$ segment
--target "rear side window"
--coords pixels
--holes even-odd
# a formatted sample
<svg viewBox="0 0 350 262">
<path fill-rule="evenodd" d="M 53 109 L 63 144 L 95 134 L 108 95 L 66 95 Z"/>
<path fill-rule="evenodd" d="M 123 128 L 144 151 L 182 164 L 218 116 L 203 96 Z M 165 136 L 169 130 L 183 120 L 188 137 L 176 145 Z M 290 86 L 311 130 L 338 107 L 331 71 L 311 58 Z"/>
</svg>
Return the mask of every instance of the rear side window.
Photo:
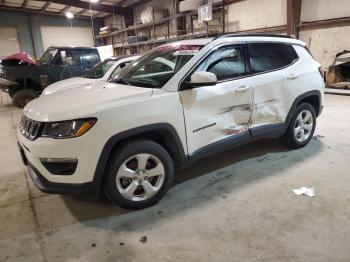
<svg viewBox="0 0 350 262">
<path fill-rule="evenodd" d="M 85 64 L 86 68 L 90 68 L 94 66 L 95 64 L 99 62 L 99 58 L 97 52 L 94 50 L 83 50 L 81 51 Z"/>
<path fill-rule="evenodd" d="M 260 73 L 268 71 L 275 70 L 285 67 L 291 64 L 298 59 L 298 57 L 294 49 L 291 45 L 286 44 L 272 43 L 253 43 L 248 45 L 248 49 L 249 49 L 251 69 L 253 73 Z"/>
</svg>

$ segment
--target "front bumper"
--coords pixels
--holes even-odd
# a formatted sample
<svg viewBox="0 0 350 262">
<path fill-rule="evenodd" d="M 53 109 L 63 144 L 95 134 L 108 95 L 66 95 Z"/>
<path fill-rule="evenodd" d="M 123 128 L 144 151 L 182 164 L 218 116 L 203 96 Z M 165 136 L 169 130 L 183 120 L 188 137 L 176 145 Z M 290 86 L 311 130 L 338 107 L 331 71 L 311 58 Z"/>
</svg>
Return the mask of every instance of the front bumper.
<svg viewBox="0 0 350 262">
<path fill-rule="evenodd" d="M 93 182 L 84 183 L 80 184 L 71 184 L 57 183 L 51 182 L 46 179 L 40 173 L 29 161 L 27 165 L 28 172 L 35 185 L 43 192 L 47 193 L 58 194 L 82 195 L 95 195 L 98 191 L 97 185 Z"/>
<path fill-rule="evenodd" d="M 104 130 L 95 125 L 92 129 L 81 137 L 68 139 L 38 138 L 32 141 L 23 136 L 19 130 L 17 134 L 19 139 L 19 148 L 24 163 L 28 168 L 28 172 L 37 187 L 42 191 L 47 193 L 64 194 L 70 194 L 74 195 L 87 194 L 94 196 L 99 192 L 100 184 L 98 180 L 94 177 L 98 159 L 102 151 L 102 148 L 105 143 L 106 135 Z M 74 173 L 62 175 L 50 173 L 47 167 L 40 160 L 44 158 L 76 158 L 78 162 Z"/>
<path fill-rule="evenodd" d="M 42 192 L 56 194 L 84 195 L 94 195 L 98 193 L 99 189 L 96 183 L 92 182 L 77 184 L 73 184 L 57 183 L 49 181 L 27 160 L 26 156 L 22 147 L 20 143 L 18 143 L 20 153 L 22 158 L 23 164 L 27 166 L 28 173 L 34 183 Z"/>
</svg>

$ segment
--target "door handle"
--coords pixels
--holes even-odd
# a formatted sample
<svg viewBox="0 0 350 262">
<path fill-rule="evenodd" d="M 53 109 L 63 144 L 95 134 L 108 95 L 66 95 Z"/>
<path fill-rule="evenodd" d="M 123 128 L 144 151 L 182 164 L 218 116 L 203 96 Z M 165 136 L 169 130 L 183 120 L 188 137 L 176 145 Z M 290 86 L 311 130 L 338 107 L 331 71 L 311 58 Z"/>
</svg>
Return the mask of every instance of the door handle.
<svg viewBox="0 0 350 262">
<path fill-rule="evenodd" d="M 245 91 L 249 90 L 250 86 L 248 86 L 244 85 L 239 87 L 234 91 L 237 92 L 242 93 L 243 92 L 247 92 Z"/>
<path fill-rule="evenodd" d="M 288 80 L 293 80 L 298 78 L 298 76 L 294 74 L 289 74 L 287 77 Z"/>
</svg>

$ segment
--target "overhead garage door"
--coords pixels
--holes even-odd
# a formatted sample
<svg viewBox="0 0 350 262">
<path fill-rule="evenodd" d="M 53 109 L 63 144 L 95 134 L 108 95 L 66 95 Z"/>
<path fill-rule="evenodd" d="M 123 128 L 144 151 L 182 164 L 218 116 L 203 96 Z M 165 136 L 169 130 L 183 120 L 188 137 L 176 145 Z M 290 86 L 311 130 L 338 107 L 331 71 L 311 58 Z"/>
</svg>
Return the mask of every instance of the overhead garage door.
<svg viewBox="0 0 350 262">
<path fill-rule="evenodd" d="M 20 44 L 19 44 L 17 28 L 15 27 L 0 27 L 0 59 L 12 54 L 20 52 Z"/>
<path fill-rule="evenodd" d="M 41 26 L 41 33 L 43 44 L 44 50 L 51 46 L 73 46 L 92 47 L 93 43 L 92 32 L 90 27 L 76 27 L 70 28 L 72 27 L 50 26 Z"/>
</svg>

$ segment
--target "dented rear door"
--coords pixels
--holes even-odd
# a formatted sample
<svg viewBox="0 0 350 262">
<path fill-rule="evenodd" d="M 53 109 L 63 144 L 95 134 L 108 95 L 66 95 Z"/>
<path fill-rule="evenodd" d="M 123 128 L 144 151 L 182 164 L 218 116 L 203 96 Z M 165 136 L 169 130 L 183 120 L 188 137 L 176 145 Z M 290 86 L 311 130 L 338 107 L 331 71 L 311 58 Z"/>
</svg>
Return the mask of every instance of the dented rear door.
<svg viewBox="0 0 350 262">
<path fill-rule="evenodd" d="M 252 109 L 252 116 L 250 122 L 250 128 L 253 135 L 258 135 L 267 130 L 263 127 L 269 128 L 270 131 L 274 131 L 274 127 L 278 130 L 284 122 L 291 106 L 291 103 L 294 98 L 293 93 L 293 88 L 285 84 L 287 80 L 291 85 L 298 80 L 298 76 L 293 65 L 297 62 L 298 58 L 292 46 L 281 43 L 255 43 L 248 44 L 248 48 L 250 57 L 251 75 L 251 80 L 254 97 Z"/>
</svg>

